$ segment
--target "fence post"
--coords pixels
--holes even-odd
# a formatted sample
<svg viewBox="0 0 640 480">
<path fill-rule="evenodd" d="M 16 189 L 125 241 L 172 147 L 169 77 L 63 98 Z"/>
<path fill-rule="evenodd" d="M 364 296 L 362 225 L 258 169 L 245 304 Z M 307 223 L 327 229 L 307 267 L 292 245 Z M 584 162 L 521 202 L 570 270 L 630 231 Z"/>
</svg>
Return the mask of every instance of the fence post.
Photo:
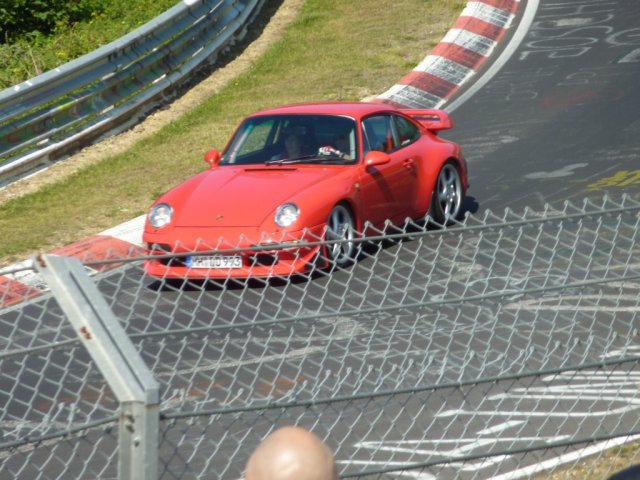
<svg viewBox="0 0 640 480">
<path fill-rule="evenodd" d="M 34 257 L 34 266 L 49 286 L 58 303 L 116 396 L 120 404 L 118 480 L 158 480 L 159 411 L 159 385 L 153 376 L 95 284 L 78 259 L 48 255 Z"/>
</svg>

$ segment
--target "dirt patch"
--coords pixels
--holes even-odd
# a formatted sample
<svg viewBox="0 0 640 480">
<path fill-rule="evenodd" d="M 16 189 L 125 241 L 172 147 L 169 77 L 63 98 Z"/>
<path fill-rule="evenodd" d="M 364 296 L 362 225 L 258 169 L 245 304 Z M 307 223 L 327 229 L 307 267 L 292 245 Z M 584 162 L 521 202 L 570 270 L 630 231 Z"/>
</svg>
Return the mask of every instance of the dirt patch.
<svg viewBox="0 0 640 480">
<path fill-rule="evenodd" d="M 285 29 L 297 16 L 305 0 L 282 0 L 280 1 L 267 1 L 250 26 L 244 39 L 233 46 L 211 67 L 200 70 L 189 83 L 183 87 L 174 101 L 149 115 L 140 123 L 125 132 L 105 139 L 100 142 L 85 148 L 74 155 L 54 163 L 50 166 L 0 189 L 0 205 L 12 199 L 35 191 L 46 185 L 56 182 L 71 175 L 80 169 L 127 150 L 136 142 L 154 134 L 162 128 L 198 106 L 207 98 L 218 92 L 232 80 L 247 70 L 255 60 L 263 54 L 274 42 L 280 38 Z"/>
</svg>

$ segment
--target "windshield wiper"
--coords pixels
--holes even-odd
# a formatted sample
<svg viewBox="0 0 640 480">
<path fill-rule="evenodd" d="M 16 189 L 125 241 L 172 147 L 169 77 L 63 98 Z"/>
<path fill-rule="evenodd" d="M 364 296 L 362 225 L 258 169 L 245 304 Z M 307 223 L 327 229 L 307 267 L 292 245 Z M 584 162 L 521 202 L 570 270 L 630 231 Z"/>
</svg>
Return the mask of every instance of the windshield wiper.
<svg viewBox="0 0 640 480">
<path fill-rule="evenodd" d="M 329 155 L 331 156 L 316 154 L 307 155 L 290 159 L 279 159 L 269 160 L 265 162 L 265 165 L 284 165 L 306 163 L 317 163 L 337 161 L 341 161 L 343 159 L 338 156 Z"/>
</svg>

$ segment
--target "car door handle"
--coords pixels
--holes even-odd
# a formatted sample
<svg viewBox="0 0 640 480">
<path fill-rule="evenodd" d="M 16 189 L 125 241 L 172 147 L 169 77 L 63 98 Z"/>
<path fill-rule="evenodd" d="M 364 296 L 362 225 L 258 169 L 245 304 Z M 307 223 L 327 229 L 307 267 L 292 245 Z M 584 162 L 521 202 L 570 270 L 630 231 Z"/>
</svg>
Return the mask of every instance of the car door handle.
<svg viewBox="0 0 640 480">
<path fill-rule="evenodd" d="M 403 161 L 403 166 L 406 168 L 411 170 L 414 169 L 414 164 L 415 162 L 413 158 L 408 158 Z"/>
</svg>

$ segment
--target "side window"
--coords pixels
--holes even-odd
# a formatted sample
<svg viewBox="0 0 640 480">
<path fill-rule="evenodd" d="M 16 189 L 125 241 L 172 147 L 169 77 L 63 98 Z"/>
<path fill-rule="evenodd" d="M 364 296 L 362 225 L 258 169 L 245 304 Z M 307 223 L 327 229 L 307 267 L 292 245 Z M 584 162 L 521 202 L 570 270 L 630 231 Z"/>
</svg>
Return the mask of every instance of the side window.
<svg viewBox="0 0 640 480">
<path fill-rule="evenodd" d="M 397 147 L 397 143 L 393 133 L 392 120 L 390 115 L 379 115 L 366 118 L 363 122 L 363 129 L 366 137 L 365 154 L 372 150 L 388 152 Z"/>
<path fill-rule="evenodd" d="M 405 118 L 400 116 L 394 116 L 396 123 L 397 130 L 399 141 L 400 146 L 404 146 L 409 144 L 416 140 L 421 136 L 420 131 L 417 126 Z"/>
</svg>

